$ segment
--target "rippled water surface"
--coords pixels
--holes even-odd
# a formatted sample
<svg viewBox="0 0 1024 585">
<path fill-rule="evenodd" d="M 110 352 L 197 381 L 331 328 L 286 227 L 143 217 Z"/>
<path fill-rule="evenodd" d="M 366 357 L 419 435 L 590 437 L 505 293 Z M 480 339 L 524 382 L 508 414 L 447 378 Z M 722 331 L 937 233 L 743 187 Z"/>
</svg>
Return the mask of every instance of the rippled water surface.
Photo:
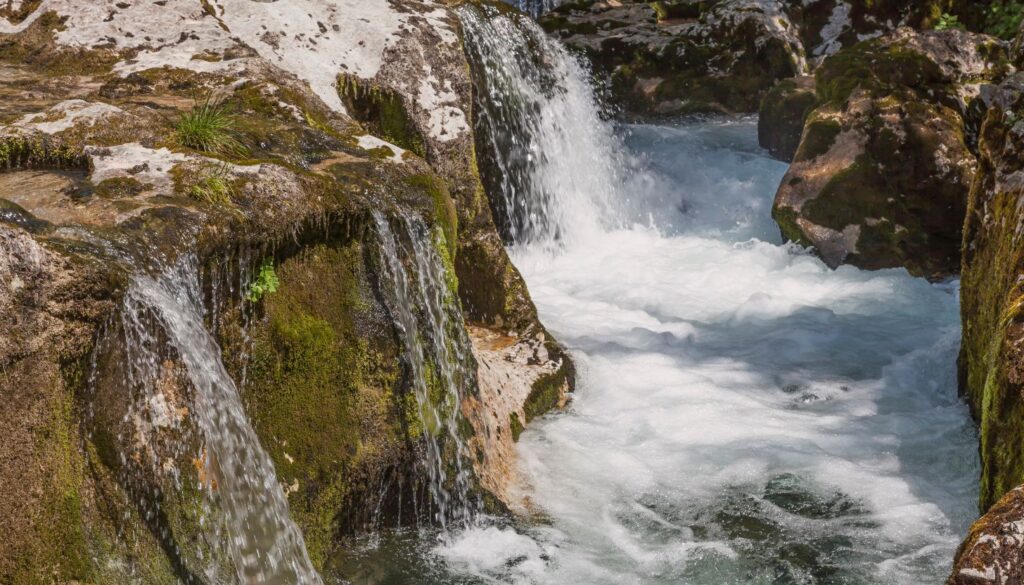
<svg viewBox="0 0 1024 585">
<path fill-rule="evenodd" d="M 721 584 L 742 583 L 938 583 L 944 580 L 960 538 L 975 513 L 976 439 L 965 406 L 956 398 L 955 363 L 959 334 L 956 283 L 930 284 L 897 271 L 864 272 L 848 266 L 833 271 L 797 247 L 782 245 L 770 216 L 771 198 L 785 168 L 758 150 L 754 120 L 624 128 L 620 131 L 635 159 L 619 212 L 637 224 L 587 232 L 558 248 L 525 245 L 512 250 L 547 327 L 572 351 L 580 370 L 579 388 L 569 409 L 531 426 L 519 440 L 520 463 L 529 484 L 530 498 L 546 520 L 512 525 L 484 521 L 479 527 L 442 537 L 411 532 L 368 539 L 342 565 L 354 583 Z"/>
</svg>

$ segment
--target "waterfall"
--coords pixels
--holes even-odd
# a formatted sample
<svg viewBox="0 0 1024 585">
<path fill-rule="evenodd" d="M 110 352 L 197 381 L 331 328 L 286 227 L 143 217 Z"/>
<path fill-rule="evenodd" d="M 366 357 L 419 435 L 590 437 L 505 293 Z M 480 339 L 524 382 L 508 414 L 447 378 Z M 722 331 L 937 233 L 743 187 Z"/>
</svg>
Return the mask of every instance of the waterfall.
<svg viewBox="0 0 1024 585">
<path fill-rule="evenodd" d="M 405 359 L 417 403 L 426 455 L 423 462 L 429 478 L 431 499 L 436 508 L 435 518 L 445 530 L 453 523 L 466 527 L 474 517 L 474 505 L 470 496 L 470 465 L 467 459 L 466 439 L 460 430 L 462 398 L 472 385 L 474 369 L 460 309 L 451 284 L 452 276 L 435 248 L 444 244 L 439 232 L 433 231 L 419 219 L 403 216 L 398 220 L 401 230 L 397 235 L 388 220 L 378 212 L 373 212 L 379 239 L 383 275 L 391 285 L 392 297 L 388 302 L 405 349 Z"/>
<path fill-rule="evenodd" d="M 482 174 L 493 202 L 495 216 L 506 240 L 515 243 L 565 243 L 600 231 L 612 220 L 608 208 L 616 203 L 629 166 L 621 140 L 615 136 L 612 125 L 604 121 L 586 68 L 530 19 L 510 16 L 491 8 L 459 7 L 458 11 L 472 65 L 476 93 L 477 127 Z"/>
<path fill-rule="evenodd" d="M 507 0 L 505 1 L 523 12 L 536 18 L 536 17 L 557 7 L 563 3 L 561 0 Z"/>
<path fill-rule="evenodd" d="M 222 525 L 207 528 L 226 532 L 213 535 L 213 542 L 226 541 L 240 583 L 281 584 L 322 584 L 309 558 L 301 532 L 291 519 L 286 498 L 268 454 L 264 451 L 242 405 L 237 388 L 221 360 L 220 348 L 204 326 L 200 283 L 194 259 L 188 259 L 155 278 L 139 275 L 134 278 L 126 295 L 121 316 L 130 379 L 144 392 L 147 404 L 165 404 L 167 399 L 161 388 L 166 382 L 162 357 L 171 353 L 179 357 L 194 392 L 194 401 L 189 410 L 197 424 L 204 447 L 196 465 L 207 478 L 204 491 L 221 512 Z"/>
</svg>

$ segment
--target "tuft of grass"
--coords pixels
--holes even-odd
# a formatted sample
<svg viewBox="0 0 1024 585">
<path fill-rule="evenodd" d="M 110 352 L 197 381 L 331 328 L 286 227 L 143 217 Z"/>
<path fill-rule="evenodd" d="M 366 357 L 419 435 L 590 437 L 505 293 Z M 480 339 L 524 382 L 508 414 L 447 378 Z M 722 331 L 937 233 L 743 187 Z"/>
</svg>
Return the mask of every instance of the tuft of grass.
<svg viewBox="0 0 1024 585">
<path fill-rule="evenodd" d="M 257 302 L 266 294 L 271 294 L 277 292 L 280 283 L 275 270 L 271 259 L 266 259 L 261 266 L 259 272 L 254 280 L 249 286 L 249 290 L 245 298 L 251 302 Z"/>
<path fill-rule="evenodd" d="M 226 163 L 216 165 L 207 165 L 201 170 L 198 181 L 189 188 L 188 193 L 193 198 L 210 203 L 221 204 L 227 204 L 231 202 L 231 197 L 233 192 L 230 181 L 230 172 Z"/>
<path fill-rule="evenodd" d="M 184 146 L 199 151 L 229 156 L 244 157 L 247 153 L 247 149 L 234 135 L 236 120 L 235 116 L 222 100 L 210 96 L 196 104 L 190 112 L 182 114 L 176 125 L 178 141 Z"/>
</svg>

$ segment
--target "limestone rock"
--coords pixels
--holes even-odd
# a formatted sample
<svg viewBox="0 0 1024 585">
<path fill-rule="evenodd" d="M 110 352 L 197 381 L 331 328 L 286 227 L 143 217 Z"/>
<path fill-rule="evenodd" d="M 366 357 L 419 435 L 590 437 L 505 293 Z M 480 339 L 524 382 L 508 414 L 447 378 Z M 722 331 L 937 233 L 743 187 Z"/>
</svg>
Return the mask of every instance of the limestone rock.
<svg viewBox="0 0 1024 585">
<path fill-rule="evenodd" d="M 785 12 L 783 3 L 773 0 L 722 0 L 715 2 L 689 2 L 659 3 L 590 1 L 565 4 L 541 17 L 540 22 L 545 29 L 588 57 L 597 72 L 610 80 L 612 91 L 628 112 L 641 115 L 670 115 L 700 112 L 752 112 L 757 110 L 762 95 L 778 80 L 802 73 L 805 69 L 803 50 L 798 32 Z"/>
<path fill-rule="evenodd" d="M 1024 514 L 1024 487 L 1017 487 L 1006 494 L 980 519 L 973 524 L 967 538 L 958 551 L 952 573 L 946 585 L 973 585 L 998 584 L 1015 585 L 1024 582 Z"/>
<path fill-rule="evenodd" d="M 1006 59 L 1006 46 L 993 38 L 961 31 L 919 32 L 905 28 L 843 50 L 824 61 L 816 72 L 816 92 L 820 105 L 809 114 L 794 161 L 777 191 L 773 213 L 787 239 L 815 247 L 830 267 L 848 263 L 870 269 L 905 266 L 913 275 L 940 278 L 957 273 L 960 263 L 961 226 L 976 165 L 967 128 L 982 82 L 998 80 L 1012 69 Z"/>
<path fill-rule="evenodd" d="M 814 78 L 808 75 L 780 81 L 767 93 L 761 103 L 758 120 L 758 143 L 774 157 L 787 162 L 791 162 L 799 145 L 807 115 L 817 106 Z"/>
</svg>

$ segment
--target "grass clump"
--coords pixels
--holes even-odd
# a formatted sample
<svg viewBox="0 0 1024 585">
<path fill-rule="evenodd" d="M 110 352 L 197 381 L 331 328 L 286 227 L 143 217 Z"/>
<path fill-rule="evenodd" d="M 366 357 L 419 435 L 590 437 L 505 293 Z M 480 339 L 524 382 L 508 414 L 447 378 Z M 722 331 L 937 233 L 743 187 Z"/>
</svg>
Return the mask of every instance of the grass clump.
<svg viewBox="0 0 1024 585">
<path fill-rule="evenodd" d="M 257 302 L 266 294 L 270 294 L 275 293 L 279 289 L 280 283 L 271 260 L 267 259 L 262 264 L 255 280 L 249 286 L 249 290 L 245 298 L 251 302 Z"/>
<path fill-rule="evenodd" d="M 218 165 L 209 165 L 203 168 L 196 183 L 189 188 L 188 193 L 193 198 L 210 203 L 219 204 L 230 204 L 233 191 L 230 181 L 230 171 L 226 162 Z"/>
<path fill-rule="evenodd" d="M 247 149 L 235 136 L 236 117 L 221 99 L 210 97 L 196 104 L 190 112 L 182 114 L 176 125 L 177 139 L 183 146 L 204 152 L 229 156 L 244 157 L 247 153 Z"/>
</svg>

